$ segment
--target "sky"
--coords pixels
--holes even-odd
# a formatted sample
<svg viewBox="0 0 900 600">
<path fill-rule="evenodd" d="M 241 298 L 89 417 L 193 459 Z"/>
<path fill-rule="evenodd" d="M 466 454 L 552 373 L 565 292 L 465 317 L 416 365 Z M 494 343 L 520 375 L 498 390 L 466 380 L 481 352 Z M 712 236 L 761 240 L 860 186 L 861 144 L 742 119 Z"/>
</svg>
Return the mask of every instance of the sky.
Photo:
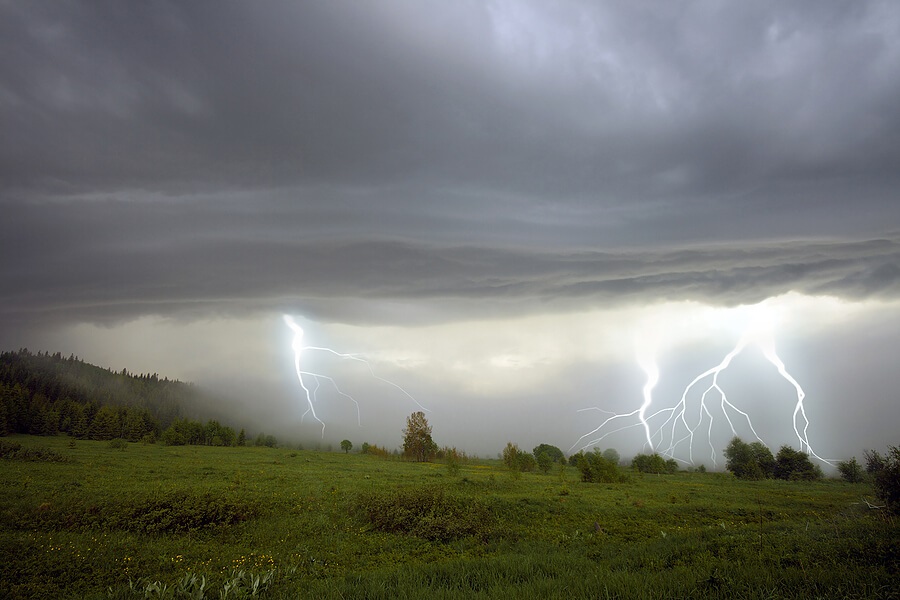
<svg viewBox="0 0 900 600">
<path fill-rule="evenodd" d="M 289 440 L 352 441 L 399 447 L 406 416 L 424 406 L 437 443 L 492 457 L 506 445 L 617 448 L 621 454 L 666 449 L 686 463 L 714 465 L 731 435 L 809 450 L 824 458 L 844 458 L 898 443 L 900 308 L 900 6 L 890 1 L 723 2 L 485 1 L 104 2 L 4 0 L 0 13 L 0 348 L 70 352 L 94 364 L 192 381 L 213 393 L 209 413 Z M 302 369 L 330 377 L 356 404 L 320 377 L 313 418 L 296 374 L 286 313 L 304 330 Z M 731 408 L 705 378 L 685 395 L 683 429 L 673 430 L 686 386 L 724 361 L 742 339 L 746 344 L 716 379 Z M 313 348 L 352 353 L 366 364 Z M 764 352 L 776 350 L 785 374 Z"/>
</svg>

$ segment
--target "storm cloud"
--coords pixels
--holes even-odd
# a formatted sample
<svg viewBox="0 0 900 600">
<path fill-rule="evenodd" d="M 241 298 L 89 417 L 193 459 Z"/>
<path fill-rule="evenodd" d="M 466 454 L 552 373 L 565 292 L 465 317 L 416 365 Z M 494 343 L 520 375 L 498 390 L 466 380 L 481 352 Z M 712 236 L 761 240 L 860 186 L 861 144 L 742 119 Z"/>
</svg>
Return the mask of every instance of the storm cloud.
<svg viewBox="0 0 900 600">
<path fill-rule="evenodd" d="M 716 2 L 459 1 L 173 2 L 160 0 L 139 3 L 11 1 L 0 7 L 0 347 L 51 341 L 53 332 L 96 325 L 114 333 L 146 318 L 172 319 L 186 326 L 218 317 L 253 322 L 290 311 L 320 322 L 357 327 L 432 326 L 620 309 L 689 301 L 722 308 L 752 304 L 789 293 L 879 305 L 891 323 L 900 288 L 900 9 L 892 1 Z"/>
</svg>

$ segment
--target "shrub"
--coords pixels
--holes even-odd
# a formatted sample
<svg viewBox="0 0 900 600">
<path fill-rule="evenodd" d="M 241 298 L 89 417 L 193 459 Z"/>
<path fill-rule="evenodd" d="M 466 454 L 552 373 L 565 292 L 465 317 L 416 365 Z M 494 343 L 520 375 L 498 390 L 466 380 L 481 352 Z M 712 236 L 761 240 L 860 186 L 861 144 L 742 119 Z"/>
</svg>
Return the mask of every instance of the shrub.
<svg viewBox="0 0 900 600">
<path fill-rule="evenodd" d="M 588 453 L 580 453 L 579 457 L 578 466 L 581 476 L 583 482 L 604 483 L 613 483 L 626 481 L 626 477 L 621 473 L 616 465 L 607 459 L 598 450 Z"/>
<path fill-rule="evenodd" d="M 68 462 L 70 458 L 53 450 L 44 448 L 24 448 L 19 443 L 0 440 L 0 458 L 5 459 L 32 462 Z"/>
<path fill-rule="evenodd" d="M 490 533 L 494 522 L 494 516 L 485 504 L 478 498 L 452 496 L 439 487 L 416 487 L 385 494 L 363 494 L 357 500 L 356 507 L 366 521 L 379 531 L 406 534 L 434 541 L 447 541 L 472 536 L 485 537 Z"/>
<path fill-rule="evenodd" d="M 842 479 L 847 482 L 852 483 L 858 483 L 863 481 L 864 477 L 864 472 L 861 466 L 854 457 L 849 460 L 837 462 L 837 468 Z"/>
<path fill-rule="evenodd" d="M 124 451 L 128 448 L 128 443 L 124 439 L 118 438 L 110 440 L 108 444 L 109 448 Z"/>
<path fill-rule="evenodd" d="M 900 447 L 890 446 L 885 457 L 874 451 L 867 451 L 865 455 L 867 462 L 867 469 L 873 476 L 873 485 L 876 497 L 883 502 L 888 510 L 893 513 L 900 513 Z"/>
<path fill-rule="evenodd" d="M 445 448 L 442 450 L 447 468 L 448 472 L 451 476 L 458 476 L 460 469 L 460 464 L 465 457 L 465 453 L 460 451 L 454 447 L 452 448 Z"/>
<path fill-rule="evenodd" d="M 553 465 L 553 460 L 550 455 L 546 452 L 541 452 L 536 455 L 536 459 L 537 465 L 541 472 L 545 474 L 549 473 L 549 472 Z"/>
<path fill-rule="evenodd" d="M 787 480 L 804 480 L 811 481 L 821 479 L 823 474 L 820 468 L 812 463 L 807 454 L 785 445 L 780 448 L 776 457 L 774 473 L 775 478 Z"/>
<path fill-rule="evenodd" d="M 670 467 L 662 457 L 657 452 L 650 455 L 642 454 L 636 455 L 632 461 L 632 468 L 642 473 L 660 474 L 669 472 Z M 677 463 L 673 460 L 675 471 L 677 471 Z"/>
<path fill-rule="evenodd" d="M 768 447 L 759 441 L 748 444 L 744 442 L 738 437 L 734 437 L 725 449 L 726 463 L 726 468 L 740 479 L 757 480 L 768 478 L 777 477 L 777 462 Z"/>
<path fill-rule="evenodd" d="M 209 492 L 202 494 L 192 494 L 185 492 L 172 492 L 155 497 L 139 500 L 125 505 L 119 510 L 112 508 L 108 510 L 110 525 L 129 531 L 152 533 L 174 533 L 185 532 L 220 526 L 232 525 L 251 519 L 256 515 L 257 509 L 252 505 L 235 502 Z"/>
<path fill-rule="evenodd" d="M 522 472 L 527 472 L 534 471 L 537 466 L 537 461 L 533 455 L 520 449 L 516 443 L 508 442 L 502 453 L 503 462 L 514 476 Z"/>
</svg>

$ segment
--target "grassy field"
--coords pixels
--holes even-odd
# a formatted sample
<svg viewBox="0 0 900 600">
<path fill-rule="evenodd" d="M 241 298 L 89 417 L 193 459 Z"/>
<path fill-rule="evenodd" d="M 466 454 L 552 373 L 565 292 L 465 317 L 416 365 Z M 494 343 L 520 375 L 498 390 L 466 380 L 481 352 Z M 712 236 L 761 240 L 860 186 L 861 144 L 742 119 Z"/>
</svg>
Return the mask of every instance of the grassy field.
<svg viewBox="0 0 900 600">
<path fill-rule="evenodd" d="M 262 597 L 277 598 L 898 598 L 899 524 L 860 502 L 872 492 L 866 484 L 738 481 L 723 473 L 632 476 L 630 483 L 582 484 L 575 468 L 514 478 L 494 460 L 465 464 L 453 476 L 445 465 L 408 463 L 361 455 L 267 448 L 171 447 L 130 443 L 123 452 L 106 442 L 15 436 L 5 440 L 53 452 L 30 456 L 61 461 L 0 459 L 0 598 Z"/>
</svg>

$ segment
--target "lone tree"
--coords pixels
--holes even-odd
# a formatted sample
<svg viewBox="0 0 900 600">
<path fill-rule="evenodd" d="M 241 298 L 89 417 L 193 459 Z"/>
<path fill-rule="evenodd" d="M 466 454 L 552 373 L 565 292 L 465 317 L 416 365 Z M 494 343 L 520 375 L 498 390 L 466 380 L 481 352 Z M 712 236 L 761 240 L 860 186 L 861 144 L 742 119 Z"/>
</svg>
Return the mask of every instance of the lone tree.
<svg viewBox="0 0 900 600">
<path fill-rule="evenodd" d="M 346 439 L 343 439 L 340 444 L 341 448 L 346 452 L 344 453 L 349 453 L 353 446 L 351 441 Z"/>
<path fill-rule="evenodd" d="M 419 411 L 407 416 L 407 425 L 403 432 L 404 437 L 403 446 L 404 455 L 413 458 L 419 462 L 427 462 L 437 452 L 437 446 L 431 436 L 432 428 L 428 423 L 423 412 Z"/>
</svg>

